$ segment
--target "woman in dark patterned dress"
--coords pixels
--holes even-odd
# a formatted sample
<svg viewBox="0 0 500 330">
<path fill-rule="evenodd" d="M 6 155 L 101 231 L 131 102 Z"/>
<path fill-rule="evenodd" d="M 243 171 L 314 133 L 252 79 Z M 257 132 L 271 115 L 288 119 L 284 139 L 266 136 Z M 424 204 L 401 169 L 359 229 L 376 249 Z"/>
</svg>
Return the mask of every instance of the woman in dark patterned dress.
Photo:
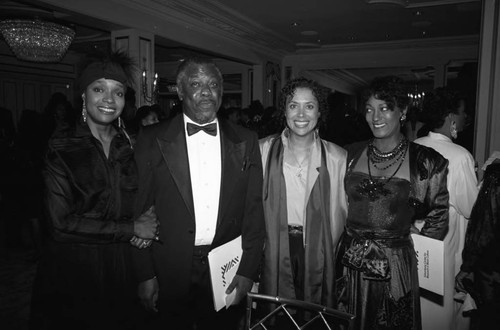
<svg viewBox="0 0 500 330">
<path fill-rule="evenodd" d="M 401 80 L 395 77 L 382 77 L 374 80 L 365 94 L 365 118 L 373 134 L 373 139 L 348 146 L 348 167 L 345 180 L 345 188 L 348 195 L 348 217 L 337 260 L 337 285 L 338 309 L 357 315 L 354 329 L 420 329 L 421 325 L 416 257 L 409 231 L 418 231 L 411 225 L 415 219 L 426 220 L 420 234 L 443 240 L 448 224 L 448 193 L 446 185 L 447 161 L 434 150 L 409 142 L 401 132 L 409 100 Z"/>
</svg>

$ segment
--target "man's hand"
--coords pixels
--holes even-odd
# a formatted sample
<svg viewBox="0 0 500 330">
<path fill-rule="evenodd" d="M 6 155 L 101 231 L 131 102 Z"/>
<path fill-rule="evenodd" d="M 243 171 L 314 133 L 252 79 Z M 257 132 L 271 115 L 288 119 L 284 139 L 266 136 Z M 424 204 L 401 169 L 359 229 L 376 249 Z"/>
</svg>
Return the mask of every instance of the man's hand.
<svg viewBox="0 0 500 330">
<path fill-rule="evenodd" d="M 236 290 L 236 295 L 234 300 L 232 304 L 235 305 L 239 303 L 242 299 L 246 297 L 247 293 L 251 290 L 253 285 L 253 281 L 250 279 L 240 275 L 235 275 L 231 283 L 227 289 L 225 294 L 230 294 L 235 288 Z"/>
<path fill-rule="evenodd" d="M 159 290 L 159 285 L 156 277 L 142 282 L 138 286 L 138 296 L 141 303 L 146 310 L 152 312 L 158 312 L 157 305 L 158 296 Z"/>
</svg>

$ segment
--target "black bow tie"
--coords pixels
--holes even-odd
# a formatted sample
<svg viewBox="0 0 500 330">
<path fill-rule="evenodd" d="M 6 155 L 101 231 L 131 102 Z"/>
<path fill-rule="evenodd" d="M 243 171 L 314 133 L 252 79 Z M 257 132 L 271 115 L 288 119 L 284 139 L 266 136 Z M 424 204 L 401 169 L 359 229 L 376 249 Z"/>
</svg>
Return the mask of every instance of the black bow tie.
<svg viewBox="0 0 500 330">
<path fill-rule="evenodd" d="M 187 130 L 188 136 L 190 136 L 202 130 L 209 134 L 213 136 L 217 136 L 217 125 L 216 123 L 212 123 L 207 125 L 201 126 L 191 123 L 187 123 Z"/>
</svg>

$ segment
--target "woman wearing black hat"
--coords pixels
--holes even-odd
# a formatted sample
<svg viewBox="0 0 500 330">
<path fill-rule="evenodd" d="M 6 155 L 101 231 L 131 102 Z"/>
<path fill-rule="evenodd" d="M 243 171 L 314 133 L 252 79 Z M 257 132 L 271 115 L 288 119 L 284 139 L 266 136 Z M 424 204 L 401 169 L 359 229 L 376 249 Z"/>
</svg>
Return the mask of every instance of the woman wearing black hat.
<svg viewBox="0 0 500 330">
<path fill-rule="evenodd" d="M 132 141 L 121 125 L 120 115 L 125 105 L 125 93 L 133 68 L 131 60 L 120 52 L 93 59 L 83 71 L 79 83 L 83 103 L 81 122 L 70 132 L 62 132 L 51 139 L 46 158 L 44 176 L 46 190 L 44 199 L 50 236 L 40 263 L 33 291 L 31 329 L 130 329 L 133 325 L 131 319 L 135 289 L 129 268 L 129 251 L 131 244 L 144 249 L 158 233 L 157 220 L 152 208 L 135 220 L 132 213 L 137 187 L 137 179 L 133 157 Z"/>
</svg>

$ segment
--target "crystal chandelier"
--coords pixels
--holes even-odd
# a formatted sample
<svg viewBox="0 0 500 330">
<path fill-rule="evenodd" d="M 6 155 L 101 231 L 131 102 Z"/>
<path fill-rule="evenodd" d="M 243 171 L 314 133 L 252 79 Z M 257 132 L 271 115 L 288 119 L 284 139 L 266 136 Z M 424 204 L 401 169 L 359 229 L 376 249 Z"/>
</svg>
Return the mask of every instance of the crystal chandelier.
<svg viewBox="0 0 500 330">
<path fill-rule="evenodd" d="M 416 84 L 415 87 L 414 92 L 412 92 L 408 93 L 408 97 L 410 98 L 410 106 L 418 108 L 420 110 L 422 110 L 423 102 L 425 97 L 425 93 L 423 91 L 421 92 L 418 91 L 418 87 Z"/>
<path fill-rule="evenodd" d="M 68 27 L 58 24 L 37 19 L 7 19 L 0 22 L 0 30 L 7 43 L 18 59 L 33 62 L 42 62 L 46 63 L 55 62 L 59 62 L 65 54 L 75 35 L 75 31 Z"/>
</svg>

